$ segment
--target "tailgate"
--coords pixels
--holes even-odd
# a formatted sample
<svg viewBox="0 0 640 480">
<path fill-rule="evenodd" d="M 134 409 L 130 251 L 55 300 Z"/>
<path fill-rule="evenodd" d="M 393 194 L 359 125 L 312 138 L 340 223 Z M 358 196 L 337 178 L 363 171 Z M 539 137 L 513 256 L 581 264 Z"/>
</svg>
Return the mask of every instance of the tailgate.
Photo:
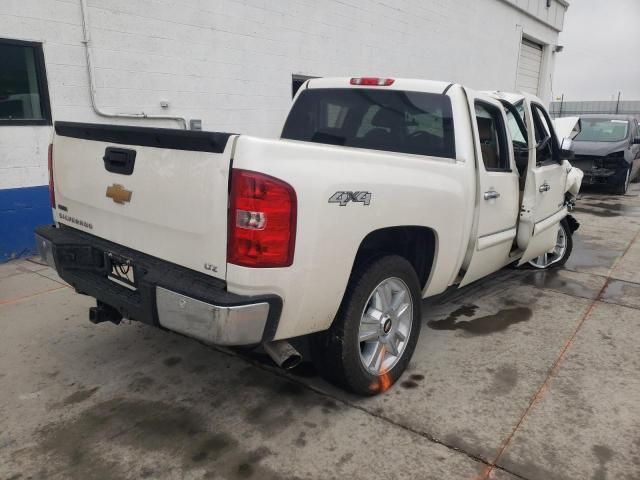
<svg viewBox="0 0 640 480">
<path fill-rule="evenodd" d="M 81 124 L 57 122 L 53 146 L 53 163 L 56 205 L 56 221 L 113 242 L 191 269 L 224 279 L 226 270 L 228 179 L 234 138 L 231 134 L 122 126 Z"/>
</svg>

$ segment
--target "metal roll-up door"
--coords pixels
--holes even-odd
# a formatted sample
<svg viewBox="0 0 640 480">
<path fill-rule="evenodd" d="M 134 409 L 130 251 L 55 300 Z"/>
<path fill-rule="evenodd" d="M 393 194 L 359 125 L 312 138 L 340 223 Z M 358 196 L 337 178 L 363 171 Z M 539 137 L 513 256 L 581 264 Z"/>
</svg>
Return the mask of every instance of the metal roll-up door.
<svg viewBox="0 0 640 480">
<path fill-rule="evenodd" d="M 530 41 L 524 38 L 521 45 L 520 56 L 518 64 L 517 79 L 517 87 L 518 91 L 523 91 L 537 95 L 539 90 L 540 79 L 543 55 L 543 46 Z"/>
</svg>

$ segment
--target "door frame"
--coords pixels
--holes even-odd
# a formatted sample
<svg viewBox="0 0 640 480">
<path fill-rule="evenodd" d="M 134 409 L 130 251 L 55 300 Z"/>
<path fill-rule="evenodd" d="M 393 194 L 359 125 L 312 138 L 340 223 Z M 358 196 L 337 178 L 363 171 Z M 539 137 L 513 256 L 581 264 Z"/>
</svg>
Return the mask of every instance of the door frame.
<svg viewBox="0 0 640 480">
<path fill-rule="evenodd" d="M 551 170 L 564 168 L 560 159 L 560 144 L 551 119 L 541 100 L 534 95 L 523 93 L 525 117 L 524 121 L 527 129 L 529 155 L 527 171 L 518 225 L 517 243 L 522 252 L 518 265 L 519 266 L 540 255 L 555 245 L 557 230 L 553 227 L 559 225 L 560 221 L 569 213 L 564 203 L 564 188 L 561 193 L 561 198 L 556 210 L 550 213 L 543 218 L 537 218 L 536 209 L 540 204 L 538 200 L 538 191 L 544 186 L 536 184 L 536 173 L 543 169 Z M 537 148 L 536 133 L 534 121 L 534 107 L 541 112 L 549 130 L 552 162 L 546 165 L 537 165 Z"/>
<path fill-rule="evenodd" d="M 488 201 L 500 201 L 500 199 L 484 199 L 485 192 L 481 181 L 493 178 L 505 180 L 505 176 L 511 177 L 512 189 L 516 196 L 510 199 L 512 192 L 498 192 L 504 195 L 502 201 L 512 201 L 517 199 L 518 185 L 518 173 L 515 162 L 512 142 L 507 126 L 507 118 L 502 104 L 494 98 L 484 93 L 465 91 L 470 115 L 476 164 L 475 172 L 476 192 L 474 224 L 471 235 L 469 246 L 462 266 L 463 276 L 459 285 L 461 287 L 498 270 L 511 262 L 510 254 L 517 231 L 518 213 L 517 200 L 514 204 L 513 217 L 509 223 L 504 225 L 500 229 L 481 235 L 481 228 L 483 205 Z M 509 162 L 509 170 L 495 170 L 486 168 L 482 155 L 477 117 L 475 113 L 476 103 L 484 104 L 494 108 L 500 114 L 502 135 Z"/>
</svg>

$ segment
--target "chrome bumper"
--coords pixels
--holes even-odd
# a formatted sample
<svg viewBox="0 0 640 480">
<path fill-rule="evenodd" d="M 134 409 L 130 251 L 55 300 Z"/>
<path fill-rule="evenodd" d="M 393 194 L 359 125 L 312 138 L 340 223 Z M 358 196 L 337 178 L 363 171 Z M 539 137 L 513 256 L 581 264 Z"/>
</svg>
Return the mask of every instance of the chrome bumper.
<svg viewBox="0 0 640 480">
<path fill-rule="evenodd" d="M 79 292 L 94 297 L 98 302 L 113 308 L 123 317 L 174 331 L 207 343 L 226 346 L 253 345 L 271 341 L 275 336 L 282 307 L 282 299 L 276 295 L 268 294 L 253 296 L 244 296 L 228 292 L 223 281 L 167 262 L 71 228 L 58 228 L 51 226 L 41 226 L 36 229 L 36 243 L 42 257 L 62 278 Z M 134 269 L 135 277 L 135 289 L 129 289 L 109 279 L 109 263 L 105 260 L 110 254 L 129 259 Z"/>
<path fill-rule="evenodd" d="M 45 238 L 37 234 L 35 236 L 38 252 L 40 256 L 46 264 L 52 268 L 56 269 L 55 259 L 54 255 L 52 242 Z"/>
<path fill-rule="evenodd" d="M 256 344 L 261 342 L 267 322 L 270 307 L 266 302 L 237 306 L 217 306 L 203 302 L 161 287 L 156 287 L 156 302 L 159 322 L 162 327 L 211 344 L 227 346 Z"/>
</svg>

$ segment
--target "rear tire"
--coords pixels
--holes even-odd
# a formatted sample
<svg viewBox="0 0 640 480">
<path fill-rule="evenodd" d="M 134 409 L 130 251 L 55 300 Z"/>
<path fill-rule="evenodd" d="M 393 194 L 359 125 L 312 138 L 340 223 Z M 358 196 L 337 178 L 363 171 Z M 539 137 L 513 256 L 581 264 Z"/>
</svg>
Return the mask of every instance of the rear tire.
<svg viewBox="0 0 640 480">
<path fill-rule="evenodd" d="M 399 378 L 406 368 L 416 347 L 421 325 L 421 294 L 417 274 L 412 266 L 405 258 L 393 255 L 376 259 L 353 272 L 341 305 L 332 325 L 328 330 L 314 335 L 310 343 L 313 362 L 322 376 L 331 382 L 359 395 L 373 395 L 386 391 Z"/>
</svg>

